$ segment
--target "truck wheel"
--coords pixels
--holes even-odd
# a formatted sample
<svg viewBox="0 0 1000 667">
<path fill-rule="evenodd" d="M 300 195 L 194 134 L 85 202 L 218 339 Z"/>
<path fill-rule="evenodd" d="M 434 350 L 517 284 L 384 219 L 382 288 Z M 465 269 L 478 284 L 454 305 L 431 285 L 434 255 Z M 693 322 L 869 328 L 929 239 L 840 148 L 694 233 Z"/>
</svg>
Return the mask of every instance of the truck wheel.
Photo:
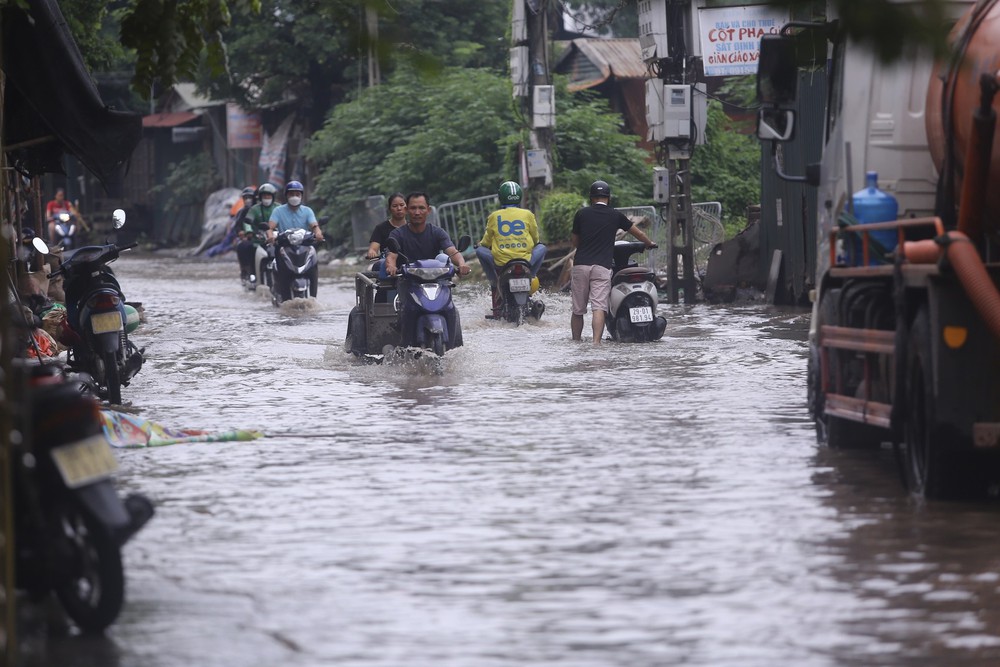
<svg viewBox="0 0 1000 667">
<path fill-rule="evenodd" d="M 906 417 L 904 421 L 904 472 L 908 489 L 916 495 L 931 498 L 945 498 L 951 495 L 952 463 L 946 460 L 940 438 L 935 429 L 935 405 L 932 386 L 931 339 L 928 309 L 922 305 L 911 327 L 906 358 Z"/>
<path fill-rule="evenodd" d="M 822 386 L 821 349 L 817 346 L 814 355 L 811 351 L 807 374 L 807 400 L 815 422 L 818 442 L 824 442 L 832 449 L 857 449 L 878 447 L 883 439 L 888 439 L 888 434 L 881 428 L 825 414 L 825 393 Z M 829 325 L 843 325 L 838 316 L 841 288 L 827 289 L 823 296 L 818 311 L 818 326 Z M 838 350 L 828 350 L 827 355 L 830 366 L 828 372 L 832 377 L 838 370 L 846 375 L 852 359 Z M 834 368 L 839 364 L 840 369 Z"/>
</svg>

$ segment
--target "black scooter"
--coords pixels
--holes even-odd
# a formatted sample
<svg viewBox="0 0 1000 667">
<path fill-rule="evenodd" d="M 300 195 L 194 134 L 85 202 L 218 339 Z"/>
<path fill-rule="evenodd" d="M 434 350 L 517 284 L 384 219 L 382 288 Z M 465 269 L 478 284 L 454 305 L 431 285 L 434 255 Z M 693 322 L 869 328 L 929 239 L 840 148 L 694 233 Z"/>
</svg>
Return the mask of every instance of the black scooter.
<svg viewBox="0 0 1000 667">
<path fill-rule="evenodd" d="M 275 240 L 275 255 L 273 266 L 272 303 L 276 306 L 293 298 L 315 297 L 318 289 L 318 257 L 314 246 L 319 242 L 313 232 L 300 229 L 292 229 L 279 233 Z"/>
<path fill-rule="evenodd" d="M 54 592 L 71 620 L 85 633 L 101 633 L 117 618 L 124 601 L 125 580 L 120 548 L 154 515 L 153 505 L 146 497 L 135 493 L 121 500 L 112 481 L 118 463 L 105 437 L 98 403 L 91 394 L 81 391 L 81 383 L 70 381 L 56 365 L 41 365 L 25 361 L 14 366 L 15 382 L 26 388 L 18 426 L 23 437 L 12 446 L 14 535 L 11 543 L 15 553 L 16 586 L 38 600 Z"/>
<path fill-rule="evenodd" d="M 69 350 L 69 363 L 72 369 L 89 373 L 100 386 L 99 394 L 113 404 L 121 404 L 121 390 L 141 368 L 144 361 L 143 352 L 128 340 L 128 334 L 139 325 L 138 312 L 126 308 L 125 297 L 114 273 L 108 265 L 119 257 L 120 252 L 133 248 L 137 243 L 122 247 L 111 244 L 96 246 L 86 246 L 64 253 L 62 265 L 48 277 L 63 275 L 69 325 L 81 339 Z M 120 229 L 125 223 L 125 212 L 118 208 L 113 215 L 115 229 Z"/>
</svg>

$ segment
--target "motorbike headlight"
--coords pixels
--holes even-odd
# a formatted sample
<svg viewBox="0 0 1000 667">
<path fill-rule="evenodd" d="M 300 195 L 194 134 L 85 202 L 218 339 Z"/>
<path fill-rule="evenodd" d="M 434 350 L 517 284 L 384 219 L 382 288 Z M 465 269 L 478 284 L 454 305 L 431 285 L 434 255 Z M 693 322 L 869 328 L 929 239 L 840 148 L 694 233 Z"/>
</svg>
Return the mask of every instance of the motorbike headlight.
<svg viewBox="0 0 1000 667">
<path fill-rule="evenodd" d="M 302 229 L 296 229 L 289 234 L 288 238 L 290 245 L 295 246 L 301 245 L 306 235 L 306 231 Z"/>
<path fill-rule="evenodd" d="M 428 281 L 432 281 L 450 275 L 451 271 L 450 267 L 431 268 L 417 267 L 407 269 L 407 274 L 415 277 L 421 280 Z"/>
</svg>

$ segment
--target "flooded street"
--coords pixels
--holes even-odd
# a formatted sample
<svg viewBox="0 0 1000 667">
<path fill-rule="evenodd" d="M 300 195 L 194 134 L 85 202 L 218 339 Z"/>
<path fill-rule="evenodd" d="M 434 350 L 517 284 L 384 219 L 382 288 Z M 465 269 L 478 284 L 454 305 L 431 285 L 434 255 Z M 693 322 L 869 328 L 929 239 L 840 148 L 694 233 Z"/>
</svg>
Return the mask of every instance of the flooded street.
<svg viewBox="0 0 1000 667">
<path fill-rule="evenodd" d="M 455 291 L 466 347 L 447 353 L 442 377 L 419 367 L 363 365 L 341 350 L 355 290 L 351 270 L 324 268 L 315 308 L 277 310 L 265 295 L 242 292 L 235 259 L 213 262 L 130 256 L 114 264 L 129 300 L 143 302 L 148 321 L 132 338 L 146 349 L 147 364 L 122 395 L 136 413 L 167 426 L 211 429 L 254 428 L 268 435 L 255 441 L 182 444 L 119 452 L 123 490 L 144 492 L 154 501 L 158 513 L 125 549 L 126 607 L 105 638 L 52 641 L 48 664 L 113 667 L 443 667 L 608 666 L 795 667 L 1000 664 L 999 508 L 988 504 L 917 503 L 902 491 L 891 454 L 819 449 L 805 406 L 808 313 L 755 307 L 663 306 L 669 324 L 662 342 L 640 345 L 574 343 L 569 336 L 569 295 L 547 295 L 543 321 L 517 329 L 483 319 L 489 298 L 485 282 L 463 280 Z"/>
</svg>

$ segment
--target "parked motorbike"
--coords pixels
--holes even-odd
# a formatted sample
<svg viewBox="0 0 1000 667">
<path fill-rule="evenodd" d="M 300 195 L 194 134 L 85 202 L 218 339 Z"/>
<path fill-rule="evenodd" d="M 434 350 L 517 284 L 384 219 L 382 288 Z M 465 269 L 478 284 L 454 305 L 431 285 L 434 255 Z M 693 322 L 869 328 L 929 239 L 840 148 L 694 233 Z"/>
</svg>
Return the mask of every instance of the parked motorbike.
<svg viewBox="0 0 1000 667">
<path fill-rule="evenodd" d="M 546 309 L 544 303 L 531 297 L 534 288 L 533 281 L 537 286 L 537 280 L 531 277 L 531 268 L 529 262 L 517 258 L 507 263 L 499 272 L 497 278 L 497 288 L 499 296 L 499 304 L 493 315 L 487 315 L 487 319 L 501 319 L 519 325 L 523 323 L 526 318 L 531 317 L 538 321 Z"/>
<path fill-rule="evenodd" d="M 275 242 L 275 257 L 273 263 L 272 301 L 276 306 L 292 298 L 316 297 L 318 285 L 318 257 L 314 246 L 318 241 L 313 232 L 300 229 L 294 229 L 278 233 Z"/>
<path fill-rule="evenodd" d="M 90 374 L 99 385 L 99 395 L 113 404 L 121 404 L 121 386 L 127 386 L 144 362 L 143 352 L 129 340 L 128 335 L 139 326 L 138 311 L 125 303 L 125 297 L 114 273 L 108 264 L 118 258 L 121 252 L 133 248 L 136 244 L 121 246 L 111 243 L 105 245 L 85 246 L 64 253 L 62 266 L 48 277 L 63 275 L 69 326 L 79 335 L 79 341 L 71 347 L 68 355 L 70 368 Z M 125 223 L 125 212 L 118 208 L 113 215 L 115 228 L 120 229 Z"/>
<path fill-rule="evenodd" d="M 656 314 L 658 299 L 654 272 L 647 268 L 638 266 L 637 262 L 631 259 L 631 255 L 645 251 L 645 244 L 637 241 L 630 242 L 621 240 L 615 242 L 607 327 L 612 339 L 628 342 L 658 341 L 663 335 L 666 325 L 666 319 Z"/>
<path fill-rule="evenodd" d="M 77 229 L 75 219 L 70 213 L 62 212 L 57 218 L 55 223 L 56 243 L 66 250 L 72 249 L 75 245 L 75 237 Z"/>
<path fill-rule="evenodd" d="M 13 444 L 13 502 L 16 587 L 37 598 L 54 592 L 68 616 L 84 633 L 100 633 L 116 620 L 124 601 L 125 580 L 120 549 L 154 514 L 152 503 L 143 495 L 133 494 L 121 499 L 111 479 L 118 464 L 103 434 L 103 425 L 96 399 L 65 377 L 56 365 L 25 364 L 14 368 L 27 387 L 19 425 L 23 437 Z"/>
</svg>

